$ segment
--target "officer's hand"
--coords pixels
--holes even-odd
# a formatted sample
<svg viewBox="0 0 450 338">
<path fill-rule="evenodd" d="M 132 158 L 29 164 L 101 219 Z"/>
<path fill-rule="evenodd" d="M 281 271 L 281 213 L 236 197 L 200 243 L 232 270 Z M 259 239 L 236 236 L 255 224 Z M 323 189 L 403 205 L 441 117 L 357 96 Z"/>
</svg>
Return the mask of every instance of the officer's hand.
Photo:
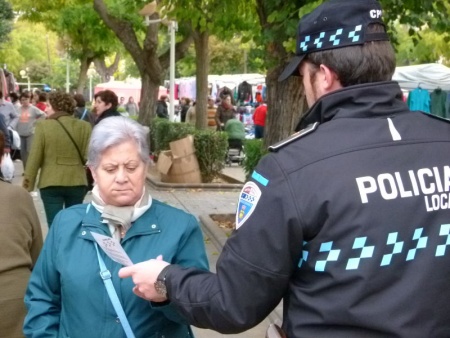
<svg viewBox="0 0 450 338">
<path fill-rule="evenodd" d="M 167 298 L 162 296 L 156 292 L 154 284 L 159 274 L 169 263 L 162 260 L 162 256 L 158 256 L 158 258 L 142 262 L 129 267 L 125 267 L 119 270 L 119 277 L 124 278 L 131 277 L 135 285 L 133 292 L 140 297 L 153 302 L 162 302 L 167 300 Z"/>
</svg>

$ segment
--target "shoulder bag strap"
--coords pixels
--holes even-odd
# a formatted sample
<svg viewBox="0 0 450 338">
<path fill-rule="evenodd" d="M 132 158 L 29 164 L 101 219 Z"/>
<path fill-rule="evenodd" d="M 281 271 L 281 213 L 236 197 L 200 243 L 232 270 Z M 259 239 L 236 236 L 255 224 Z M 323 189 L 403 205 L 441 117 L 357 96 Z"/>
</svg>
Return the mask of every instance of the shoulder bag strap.
<svg viewBox="0 0 450 338">
<path fill-rule="evenodd" d="M 111 275 L 110 271 L 106 268 L 105 264 L 99 252 L 97 243 L 94 243 L 96 248 L 97 254 L 100 270 L 100 275 L 103 280 L 106 289 L 116 313 L 125 332 L 127 338 L 135 338 L 135 337 L 122 307 L 120 301 L 118 297 L 111 279 Z"/>
<path fill-rule="evenodd" d="M 84 120 L 84 116 L 85 117 L 87 113 L 87 109 L 85 108 L 83 113 L 80 119 L 83 120 Z"/>
<path fill-rule="evenodd" d="M 68 131 L 61 122 L 57 119 L 56 120 L 61 126 L 64 130 L 74 145 L 77 151 L 81 161 L 82 165 L 84 165 L 85 164 L 83 158 L 79 149 L 76 143 L 73 138 Z"/>
</svg>

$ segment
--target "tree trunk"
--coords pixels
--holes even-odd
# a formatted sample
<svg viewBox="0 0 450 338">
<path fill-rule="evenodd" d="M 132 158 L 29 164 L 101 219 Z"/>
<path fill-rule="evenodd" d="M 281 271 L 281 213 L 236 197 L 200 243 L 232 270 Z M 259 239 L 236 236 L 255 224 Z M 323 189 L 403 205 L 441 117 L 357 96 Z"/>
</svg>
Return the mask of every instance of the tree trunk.
<svg viewBox="0 0 450 338">
<path fill-rule="evenodd" d="M 158 23 L 148 25 L 147 27 L 143 44 L 140 43 L 132 22 L 112 15 L 108 10 L 104 0 L 94 0 L 94 9 L 105 23 L 115 34 L 122 43 L 135 62 L 140 74 L 142 84 L 139 117 L 139 122 L 148 127 L 155 113 L 155 107 L 159 90 L 159 86 L 162 82 L 165 71 L 169 68 L 170 62 L 170 50 L 160 55 L 158 52 L 158 33 L 160 24 Z M 182 40 L 177 42 L 175 46 L 175 61 L 184 57 L 192 41 L 192 32 L 190 27 L 184 27 L 185 35 Z M 150 19 L 159 19 L 159 15 L 155 13 L 151 15 Z"/>
<path fill-rule="evenodd" d="M 105 59 L 103 58 L 97 58 L 93 60 L 97 73 L 100 75 L 102 82 L 108 82 L 110 81 L 113 74 L 117 71 L 121 56 L 120 57 L 120 53 L 117 52 L 115 56 L 114 62 L 110 66 L 106 66 Z"/>
<path fill-rule="evenodd" d="M 268 110 L 266 124 L 264 132 L 264 143 L 266 147 L 287 137 L 293 133 L 298 122 L 307 110 L 306 98 L 304 94 L 303 86 L 299 77 L 292 77 L 287 80 L 282 82 L 278 82 L 278 77 L 284 69 L 284 65 L 275 68 L 269 71 L 266 78 Z"/>
<path fill-rule="evenodd" d="M 157 98 L 159 90 L 159 83 L 155 83 L 147 73 L 143 73 L 141 79 L 142 86 L 141 89 L 141 100 L 139 104 L 140 112 L 138 120 L 142 125 L 149 126 L 155 114 Z"/>
<path fill-rule="evenodd" d="M 78 79 L 76 92 L 79 93 L 83 94 L 84 93 L 84 89 L 86 85 L 87 75 L 87 71 L 93 59 L 91 58 L 85 57 L 82 59 L 80 59 L 80 70 L 79 77 Z"/>
<path fill-rule="evenodd" d="M 196 128 L 199 129 L 207 129 L 207 109 L 208 87 L 209 59 L 209 53 L 208 49 L 209 35 L 207 31 L 201 32 L 195 31 L 194 36 L 194 40 L 196 55 Z"/>
</svg>

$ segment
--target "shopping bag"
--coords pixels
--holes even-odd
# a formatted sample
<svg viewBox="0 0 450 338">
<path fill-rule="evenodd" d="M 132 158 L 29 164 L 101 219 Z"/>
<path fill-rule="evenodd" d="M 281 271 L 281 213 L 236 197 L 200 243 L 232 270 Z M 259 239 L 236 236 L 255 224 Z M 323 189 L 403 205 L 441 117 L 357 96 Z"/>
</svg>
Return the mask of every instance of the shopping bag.
<svg viewBox="0 0 450 338">
<path fill-rule="evenodd" d="M 8 181 L 12 180 L 14 176 L 14 168 L 15 170 L 14 164 L 11 158 L 9 153 L 5 153 L 2 158 L 1 163 L 1 171 L 4 179 Z"/>
</svg>

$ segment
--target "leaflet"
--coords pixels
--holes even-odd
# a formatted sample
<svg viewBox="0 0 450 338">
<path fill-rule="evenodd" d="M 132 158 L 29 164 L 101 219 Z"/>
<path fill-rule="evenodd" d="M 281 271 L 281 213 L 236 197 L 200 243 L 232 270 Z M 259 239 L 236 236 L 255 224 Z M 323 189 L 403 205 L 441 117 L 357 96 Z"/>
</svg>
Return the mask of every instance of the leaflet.
<svg viewBox="0 0 450 338">
<path fill-rule="evenodd" d="M 114 261 L 125 266 L 129 266 L 133 265 L 131 260 L 121 245 L 119 241 L 111 237 L 105 236 L 94 232 L 90 232 L 98 244 L 109 257 Z"/>
</svg>

